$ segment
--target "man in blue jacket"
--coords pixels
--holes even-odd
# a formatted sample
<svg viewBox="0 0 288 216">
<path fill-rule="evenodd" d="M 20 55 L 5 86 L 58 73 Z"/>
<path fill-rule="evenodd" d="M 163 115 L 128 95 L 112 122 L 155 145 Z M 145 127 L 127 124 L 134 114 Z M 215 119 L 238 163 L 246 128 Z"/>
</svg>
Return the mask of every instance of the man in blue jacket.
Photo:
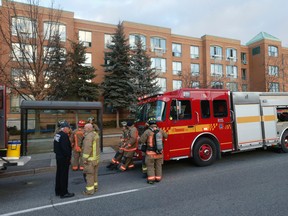
<svg viewBox="0 0 288 216">
<path fill-rule="evenodd" d="M 60 125 L 60 131 L 55 134 L 54 139 L 54 152 L 56 155 L 56 162 L 57 166 L 56 177 L 55 192 L 56 196 L 60 196 L 60 198 L 66 198 L 73 197 L 75 193 L 69 193 L 68 190 L 68 181 L 69 167 L 71 159 L 71 153 L 72 149 L 71 144 L 69 137 L 70 127 L 68 122 L 67 121 L 63 121 Z"/>
</svg>

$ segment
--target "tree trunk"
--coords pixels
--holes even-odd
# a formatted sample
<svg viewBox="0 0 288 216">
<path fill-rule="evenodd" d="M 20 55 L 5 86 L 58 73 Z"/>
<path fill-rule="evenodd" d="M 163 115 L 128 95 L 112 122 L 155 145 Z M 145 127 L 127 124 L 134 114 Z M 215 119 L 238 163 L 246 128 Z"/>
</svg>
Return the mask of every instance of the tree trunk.
<svg viewBox="0 0 288 216">
<path fill-rule="evenodd" d="M 117 110 L 116 113 L 116 128 L 119 128 L 119 110 Z"/>
</svg>

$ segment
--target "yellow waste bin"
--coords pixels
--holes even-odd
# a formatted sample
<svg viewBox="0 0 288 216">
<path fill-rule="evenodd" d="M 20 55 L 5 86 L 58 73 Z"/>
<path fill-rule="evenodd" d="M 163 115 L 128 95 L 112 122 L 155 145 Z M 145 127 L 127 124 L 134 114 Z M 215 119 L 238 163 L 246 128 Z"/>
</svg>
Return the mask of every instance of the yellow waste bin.
<svg viewBox="0 0 288 216">
<path fill-rule="evenodd" d="M 7 155 L 6 157 L 10 159 L 18 159 L 20 158 L 20 154 L 21 144 L 20 140 L 15 140 L 17 141 L 8 141 L 7 150 Z"/>
</svg>

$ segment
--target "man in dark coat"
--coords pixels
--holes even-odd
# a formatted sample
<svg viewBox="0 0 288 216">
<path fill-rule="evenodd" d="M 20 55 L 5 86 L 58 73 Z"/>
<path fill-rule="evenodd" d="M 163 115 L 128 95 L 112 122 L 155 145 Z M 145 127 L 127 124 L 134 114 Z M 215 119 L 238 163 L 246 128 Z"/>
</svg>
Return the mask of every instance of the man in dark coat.
<svg viewBox="0 0 288 216">
<path fill-rule="evenodd" d="M 66 198 L 73 197 L 75 193 L 69 193 L 68 190 L 68 181 L 69 167 L 71 159 L 71 153 L 72 149 L 71 144 L 69 137 L 70 127 L 67 121 L 63 121 L 60 125 L 60 131 L 55 134 L 54 139 L 54 152 L 56 155 L 56 160 L 57 166 L 56 177 L 55 192 L 56 196 L 60 196 L 60 198 Z"/>
</svg>

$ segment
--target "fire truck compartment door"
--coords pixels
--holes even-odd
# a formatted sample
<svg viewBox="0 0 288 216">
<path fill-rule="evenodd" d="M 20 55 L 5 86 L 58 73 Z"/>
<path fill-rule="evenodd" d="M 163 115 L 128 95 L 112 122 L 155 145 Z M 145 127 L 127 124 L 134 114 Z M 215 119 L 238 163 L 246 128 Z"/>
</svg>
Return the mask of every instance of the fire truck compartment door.
<svg viewBox="0 0 288 216">
<path fill-rule="evenodd" d="M 236 127 L 236 131 L 238 143 L 238 146 L 239 150 L 251 149 L 262 145 L 263 141 L 262 142 L 261 120 L 260 109 L 260 105 L 258 104 L 246 104 L 244 105 L 235 105 Z"/>
<path fill-rule="evenodd" d="M 263 114 L 262 118 L 263 124 L 263 128 L 265 137 L 264 137 L 266 144 L 273 143 L 277 142 L 277 131 L 276 127 L 277 121 L 277 112 L 275 108 L 276 107 L 269 106 L 271 107 L 263 107 Z"/>
</svg>

